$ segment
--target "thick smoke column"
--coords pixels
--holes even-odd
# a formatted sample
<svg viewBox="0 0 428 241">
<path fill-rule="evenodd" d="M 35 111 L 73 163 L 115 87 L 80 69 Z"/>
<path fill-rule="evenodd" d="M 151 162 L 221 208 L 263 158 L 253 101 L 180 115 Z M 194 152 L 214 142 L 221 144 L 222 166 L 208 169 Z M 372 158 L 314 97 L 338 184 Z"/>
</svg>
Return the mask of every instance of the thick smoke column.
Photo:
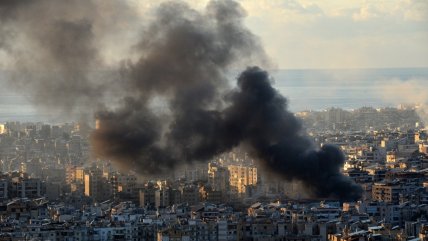
<svg viewBox="0 0 428 241">
<path fill-rule="evenodd" d="M 157 13 L 155 21 L 149 26 L 137 48 L 142 56 L 137 62 L 128 66 L 123 72 L 127 79 L 126 86 L 128 96 L 123 107 L 115 111 L 101 111 L 97 115 L 101 127 L 94 134 L 93 142 L 96 150 L 104 157 L 115 157 L 120 160 L 131 160 L 136 165 L 141 165 L 143 173 L 155 173 L 174 166 L 182 162 L 207 159 L 220 152 L 228 150 L 234 145 L 222 144 L 224 139 L 216 139 L 220 114 L 217 110 L 223 106 L 222 94 L 229 88 L 225 71 L 241 59 L 263 58 L 263 52 L 256 38 L 241 25 L 245 12 L 235 1 L 213 1 L 208 5 L 206 13 L 202 14 L 190 8 L 186 4 L 173 2 L 163 4 Z M 148 107 L 150 100 L 161 95 L 169 106 L 169 115 L 161 118 Z"/>
<path fill-rule="evenodd" d="M 80 114 L 94 111 L 99 125 L 92 135 L 92 144 L 95 154 L 99 157 L 114 160 L 143 174 L 154 174 L 163 172 L 187 162 L 204 161 L 238 146 L 244 147 L 264 166 L 287 180 L 301 180 L 313 195 L 321 197 L 334 197 L 346 200 L 355 200 L 361 196 L 361 188 L 342 175 L 339 170 L 345 158 L 337 147 L 327 146 L 318 151 L 303 134 L 300 123 L 287 109 L 287 101 L 272 87 L 268 73 L 257 67 L 247 68 L 238 78 L 237 87 L 231 88 L 227 77 L 232 69 L 265 62 L 266 58 L 257 38 L 243 26 L 245 11 L 234 1 L 211 1 L 203 14 L 183 3 L 173 2 L 162 3 L 153 20 L 143 33 L 140 41 L 133 48 L 133 54 L 140 57 L 136 60 L 130 57 L 123 65 L 118 79 L 114 82 L 94 76 L 92 70 L 103 66 L 103 51 L 98 43 L 115 31 L 113 26 L 104 22 L 105 10 L 102 6 L 123 1 L 105 0 L 72 0 L 68 1 L 44 0 L 27 0 L 19 1 L 0 1 L 1 38 L 0 47 L 17 56 L 18 84 L 26 89 L 36 103 L 50 110 Z M 110 92 L 120 96 L 120 104 L 112 108 L 106 95 Z M 16 38 L 29 47 L 30 51 L 24 51 L 13 43 Z M 110 8 L 125 13 L 128 7 L 120 5 Z M 159 112 L 153 105 L 162 105 L 165 111 Z M 17 26 L 22 31 L 16 32 Z"/>
<path fill-rule="evenodd" d="M 264 165 L 272 171 L 289 180 L 297 179 L 303 182 L 311 193 L 320 197 L 334 197 L 346 200 L 355 200 L 361 196 L 361 188 L 339 172 L 344 162 L 344 157 L 340 150 L 332 146 L 325 146 L 318 152 L 309 140 L 302 135 L 300 122 L 287 109 L 286 100 L 271 86 L 268 74 L 257 67 L 249 68 L 239 76 L 237 89 L 228 90 L 226 72 L 232 64 L 251 54 L 263 56 L 263 52 L 254 36 L 242 26 L 243 11 L 237 3 L 228 1 L 218 1 L 209 3 L 206 14 L 200 14 L 182 4 L 169 3 L 162 6 L 153 25 L 148 29 L 140 45 L 142 56 L 135 64 L 130 64 L 126 70 L 129 80 L 129 90 L 132 94 L 126 100 L 122 108 L 112 111 L 103 111 L 98 113 L 99 127 L 92 136 L 97 153 L 103 157 L 116 159 L 122 164 L 138 169 L 141 173 L 148 174 L 163 172 L 185 162 L 204 161 L 216 155 L 240 145 L 244 147 Z M 169 108 L 168 118 L 160 117 L 148 107 L 149 100 L 161 94 Z"/>
<path fill-rule="evenodd" d="M 223 113 L 227 129 L 234 129 L 233 135 L 237 137 L 267 168 L 289 180 L 296 179 L 302 181 L 311 192 L 317 196 L 324 197 L 332 196 L 346 200 L 354 200 L 360 198 L 363 189 L 341 173 L 340 169 L 344 163 L 344 155 L 337 147 L 328 145 L 324 146 L 320 150 L 316 150 L 309 139 L 302 134 L 300 123 L 292 113 L 288 112 L 286 99 L 282 96 L 271 86 L 267 72 L 255 67 L 243 72 L 238 79 L 238 89 L 231 94 L 230 100 L 231 104 Z"/>
</svg>

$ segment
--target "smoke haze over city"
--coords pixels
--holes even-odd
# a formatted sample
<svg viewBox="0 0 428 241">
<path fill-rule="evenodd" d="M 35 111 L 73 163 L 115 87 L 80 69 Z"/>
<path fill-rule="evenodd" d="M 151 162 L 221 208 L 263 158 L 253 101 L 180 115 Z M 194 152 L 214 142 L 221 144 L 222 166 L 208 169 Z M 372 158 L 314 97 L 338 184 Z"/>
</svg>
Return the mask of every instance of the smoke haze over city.
<svg viewBox="0 0 428 241">
<path fill-rule="evenodd" d="M 110 241 L 115 240 L 154 241 L 185 240 L 291 240 L 314 241 L 384 240 L 411 241 L 428 240 L 428 60 L 428 1 L 419 0 L 362 1 L 246 0 L 0 0 L 0 240 Z"/>
<path fill-rule="evenodd" d="M 361 189 L 340 173 L 340 168 L 344 162 L 344 157 L 336 147 L 326 146 L 319 152 L 303 134 L 300 122 L 287 109 L 287 101 L 271 85 L 271 77 L 259 67 L 250 67 L 237 77 L 237 87 L 229 86 L 226 74 L 234 67 L 266 64 L 268 60 L 258 38 L 243 25 L 245 10 L 235 1 L 211 1 L 202 13 L 184 3 L 172 2 L 161 4 L 151 22 L 145 29 L 138 44 L 132 47 L 138 57 L 125 59 L 114 79 L 93 74 L 93 70 L 103 66 L 98 41 L 112 30 L 106 23 L 101 24 L 97 18 L 106 14 L 102 6 L 95 1 L 71 1 L 66 7 L 61 4 L 67 14 L 57 11 L 57 15 L 39 14 L 41 7 L 59 3 L 55 1 L 40 0 L 24 2 L 2 2 L 3 35 L 2 47 L 16 55 L 16 69 L 20 71 L 12 75 L 12 82 L 29 94 L 34 102 L 42 108 L 63 114 L 79 115 L 80 119 L 89 120 L 92 113 L 96 118 L 98 127 L 91 136 L 95 156 L 114 160 L 128 168 L 137 166 L 137 171 L 143 174 L 161 173 L 187 162 L 206 161 L 215 156 L 239 146 L 246 148 L 254 157 L 270 170 L 288 180 L 297 179 L 306 185 L 309 192 L 316 196 L 355 200 L 361 196 Z M 17 26 L 27 29 L 22 38 L 34 49 L 20 56 L 13 43 L 16 36 L 10 29 Z M 149 106 L 155 97 L 161 97 L 169 110 L 165 113 L 159 113 Z M 83 6 L 94 7 L 99 13 L 94 15 L 80 10 Z M 112 88 L 121 96 L 114 101 L 106 101 L 113 92 Z M 125 4 L 119 8 L 126 14 L 129 10 Z M 43 29 L 31 25 L 43 23 Z"/>
</svg>

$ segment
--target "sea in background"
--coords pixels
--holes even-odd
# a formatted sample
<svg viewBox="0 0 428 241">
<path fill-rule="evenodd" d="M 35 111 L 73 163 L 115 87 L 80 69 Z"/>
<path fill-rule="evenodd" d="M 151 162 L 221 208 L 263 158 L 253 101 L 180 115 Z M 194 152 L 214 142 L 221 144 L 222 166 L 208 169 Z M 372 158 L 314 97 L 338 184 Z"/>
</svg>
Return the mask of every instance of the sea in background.
<svg viewBox="0 0 428 241">
<path fill-rule="evenodd" d="M 321 110 L 332 107 L 337 107 L 350 110 L 365 106 L 378 107 L 396 106 L 399 104 L 409 104 L 407 99 L 401 99 L 400 95 L 385 97 L 385 89 L 393 84 L 410 82 L 419 86 L 421 90 L 428 92 L 428 68 L 386 68 L 378 69 L 374 68 L 372 69 L 311 69 L 289 70 L 274 70 L 270 71 L 273 81 L 275 87 L 288 99 L 289 109 L 293 112 L 307 110 Z M 32 104 L 28 97 L 23 93 L 13 91 L 8 87 L 6 79 L 7 72 L 0 72 L 0 122 L 11 121 L 48 121 L 55 117 L 40 114 Z"/>
</svg>

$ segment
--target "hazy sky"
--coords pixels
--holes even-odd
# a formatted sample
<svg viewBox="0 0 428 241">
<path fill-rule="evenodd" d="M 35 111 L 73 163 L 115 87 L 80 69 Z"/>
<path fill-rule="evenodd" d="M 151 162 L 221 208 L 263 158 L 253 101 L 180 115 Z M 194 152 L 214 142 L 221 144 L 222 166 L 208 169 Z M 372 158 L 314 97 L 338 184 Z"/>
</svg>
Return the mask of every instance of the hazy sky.
<svg viewBox="0 0 428 241">
<path fill-rule="evenodd" d="M 350 0 L 320 0 L 316 1 L 300 0 L 238 0 L 247 12 L 246 24 L 261 40 L 270 58 L 274 68 L 293 69 L 330 68 L 334 69 L 345 68 L 413 67 L 428 67 L 428 0 L 370 0 L 366 1 Z M 109 25 L 113 21 L 116 28 L 97 44 L 102 60 L 114 67 L 121 61 L 132 56 L 133 48 L 141 38 L 142 30 L 153 17 L 153 12 L 163 0 L 127 0 L 138 13 L 136 15 L 114 18 L 118 11 L 116 7 L 108 6 L 103 0 L 99 0 L 106 15 L 102 24 Z M 389 97 L 403 96 L 414 97 L 412 96 L 427 97 L 414 90 L 421 90 L 422 84 L 428 80 L 424 77 L 412 81 L 406 84 L 411 86 L 394 85 Z M 324 77 L 330 84 L 328 89 L 339 92 L 341 86 L 347 87 L 351 81 L 359 80 L 359 74 L 343 76 L 333 71 L 327 72 Z M 291 99 L 292 107 L 302 103 L 297 109 L 314 107 L 302 101 L 310 94 L 279 86 L 281 92 Z M 8 53 L 0 49 L 0 69 L 15 68 L 15 52 Z M 184 0 L 199 10 L 203 10 L 209 0 Z M 18 50 L 32 51 L 27 42 L 18 39 L 14 44 Z M 325 95 L 336 96 L 336 92 L 331 93 L 314 89 L 313 96 L 327 99 Z M 2 103 L 17 103 L 15 99 L 1 99 L 6 95 L 0 90 L 0 111 L 5 108 Z M 317 74 L 308 79 L 318 81 L 321 77 Z M 325 107 L 331 106 L 333 102 L 326 102 Z M 14 111 L 15 106 L 10 106 L 10 113 Z M 402 103 L 402 99 L 390 103 Z M 356 72 L 363 72 L 366 70 L 352 70 Z M 418 98 L 418 102 L 428 102 Z M 320 87 L 327 85 L 325 80 Z M 19 107 L 24 108 L 23 102 Z M 412 102 L 412 98 L 405 101 Z M 363 95 L 367 94 L 364 88 Z"/>
<path fill-rule="evenodd" d="M 374 0 L 368 1 L 346 0 L 321 0 L 317 1 L 297 0 L 241 0 L 242 5 L 247 11 L 248 16 L 246 23 L 251 30 L 260 37 L 269 55 L 278 68 L 342 68 L 387 67 L 428 67 L 428 0 Z M 142 15 L 146 15 L 157 4 L 153 1 L 134 0 L 138 6 Z M 203 8 L 207 0 L 188 0 L 194 7 Z"/>
<path fill-rule="evenodd" d="M 428 0 L 369 0 L 365 1 L 351 0 L 320 0 L 316 1 L 300 0 L 238 0 L 247 11 L 246 25 L 251 29 L 253 33 L 259 36 L 273 64 L 272 68 L 292 69 L 323 68 L 428 67 Z M 154 10 L 163 0 L 128 0 L 138 12 L 138 18 L 129 18 L 129 22 L 123 24 L 123 33 L 112 33 L 101 48 L 104 59 L 115 66 L 117 62 L 129 56 L 130 48 L 141 35 L 141 26 L 148 23 Z M 13 65 L 14 60 L 3 51 L 0 51 L 0 68 L 7 68 Z M 184 0 L 201 11 L 205 6 L 208 0 Z"/>
</svg>

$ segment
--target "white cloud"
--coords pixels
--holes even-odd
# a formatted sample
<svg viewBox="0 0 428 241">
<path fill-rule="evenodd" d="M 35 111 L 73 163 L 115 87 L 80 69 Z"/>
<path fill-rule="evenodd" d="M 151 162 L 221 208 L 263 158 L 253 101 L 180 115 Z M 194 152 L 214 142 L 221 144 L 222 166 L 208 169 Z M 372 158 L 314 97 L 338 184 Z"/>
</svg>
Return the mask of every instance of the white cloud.
<svg viewBox="0 0 428 241">
<path fill-rule="evenodd" d="M 428 22 L 428 1 L 424 0 L 407 0 L 406 3 L 406 7 L 404 11 L 404 18 L 405 20 L 423 22 Z"/>
<path fill-rule="evenodd" d="M 365 5 L 361 7 L 358 12 L 357 12 L 352 15 L 352 19 L 356 21 L 365 21 L 371 19 L 376 18 L 380 16 L 380 12 L 377 9 L 370 5 Z"/>
<path fill-rule="evenodd" d="M 358 0 L 337 1 L 333 0 L 314 1 L 310 0 L 238 0 L 246 10 L 248 14 L 245 24 L 260 38 L 272 59 L 281 68 L 317 68 L 392 67 L 428 66 L 428 27 L 428 0 L 367 0 L 362 2 Z M 126 39 L 125 43 L 133 43 L 140 33 L 140 27 L 150 21 L 153 12 L 163 0 L 127 0 L 138 10 L 140 19 L 138 24 L 131 24 L 123 28 L 128 31 L 112 37 L 112 41 L 104 43 L 103 49 L 109 49 L 103 53 L 114 63 L 121 59 L 123 55 L 129 54 L 122 39 Z M 196 8 L 202 10 L 210 0 L 184 0 Z M 0 58 L 6 54 L 1 53 Z"/>
<path fill-rule="evenodd" d="M 387 1 L 366 1 L 360 5 L 360 7 L 354 12 L 352 16 L 355 21 L 362 21 L 369 20 L 377 18 L 396 18 L 400 20 L 407 21 L 416 21 L 414 22 L 427 21 L 428 19 L 428 1 L 424 0 L 403 0 Z"/>
<path fill-rule="evenodd" d="M 316 6 L 310 3 L 314 1 L 296 0 L 291 1 L 279 0 L 264 1 L 248 0 L 242 0 L 243 7 L 247 9 L 249 17 L 246 23 L 256 34 L 260 35 L 266 47 L 267 51 L 281 68 L 322 68 L 327 67 L 336 68 L 371 67 L 405 67 L 428 66 L 428 47 L 425 43 L 428 39 L 428 33 L 426 18 L 428 0 L 381 0 L 360 2 L 355 0 L 345 1 L 319 1 Z"/>
</svg>

